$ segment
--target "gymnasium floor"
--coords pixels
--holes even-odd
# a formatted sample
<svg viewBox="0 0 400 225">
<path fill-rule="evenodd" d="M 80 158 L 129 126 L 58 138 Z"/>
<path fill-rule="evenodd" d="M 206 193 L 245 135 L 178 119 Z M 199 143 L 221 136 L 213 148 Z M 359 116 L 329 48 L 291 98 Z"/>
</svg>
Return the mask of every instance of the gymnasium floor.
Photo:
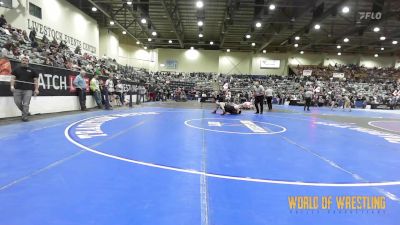
<svg viewBox="0 0 400 225">
<path fill-rule="evenodd" d="M 398 225 L 400 220 L 400 112 L 355 110 L 351 112 L 334 111 L 324 108 L 314 108 L 306 114 L 301 107 L 274 106 L 274 110 L 259 116 L 248 110 L 241 115 L 228 115 L 210 114 L 212 105 L 196 103 L 171 104 L 167 103 L 143 104 L 137 108 L 44 116 L 36 116 L 31 122 L 2 121 L 0 127 L 0 225 L 91 225 L 122 225 L 143 224 L 156 225 L 298 225 Z M 334 207 L 327 209 L 290 209 L 288 201 L 289 196 L 333 196 L 384 196 L 386 200 L 386 209 L 338 209 Z"/>
</svg>

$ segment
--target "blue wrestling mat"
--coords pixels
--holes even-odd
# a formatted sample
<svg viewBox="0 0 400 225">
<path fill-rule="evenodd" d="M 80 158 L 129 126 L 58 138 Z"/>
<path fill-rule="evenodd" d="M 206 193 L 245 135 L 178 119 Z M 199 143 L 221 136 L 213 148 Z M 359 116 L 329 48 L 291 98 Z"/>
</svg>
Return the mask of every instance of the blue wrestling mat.
<svg viewBox="0 0 400 225">
<path fill-rule="evenodd" d="M 187 225 L 307 225 L 311 224 L 354 225 L 398 225 L 400 220 L 400 145 L 399 114 L 385 112 L 365 111 L 344 112 L 325 109 L 315 109 L 309 114 L 303 112 L 301 107 L 279 108 L 283 110 L 256 115 L 251 112 L 245 112 L 240 115 L 228 115 L 210 114 L 211 110 L 179 108 L 146 107 L 137 109 L 92 112 L 76 115 L 61 116 L 24 123 L 18 123 L 1 126 L 0 137 L 2 147 L 0 151 L 0 225 L 56 224 L 81 225 L 95 224 L 100 225 L 118 224 Z"/>
</svg>

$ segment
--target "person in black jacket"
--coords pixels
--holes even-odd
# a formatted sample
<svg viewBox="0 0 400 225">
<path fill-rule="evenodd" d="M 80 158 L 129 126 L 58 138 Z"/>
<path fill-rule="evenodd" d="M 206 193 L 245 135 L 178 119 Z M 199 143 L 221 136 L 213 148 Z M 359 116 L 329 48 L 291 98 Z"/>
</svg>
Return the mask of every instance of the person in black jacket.
<svg viewBox="0 0 400 225">
<path fill-rule="evenodd" d="M 12 71 L 12 78 L 10 84 L 10 89 L 14 97 L 14 101 L 16 105 L 22 113 L 22 121 L 27 122 L 28 120 L 30 100 L 31 100 L 32 94 L 37 95 L 39 94 L 38 73 L 29 67 L 29 57 L 25 57 L 21 59 L 21 65 Z"/>
</svg>

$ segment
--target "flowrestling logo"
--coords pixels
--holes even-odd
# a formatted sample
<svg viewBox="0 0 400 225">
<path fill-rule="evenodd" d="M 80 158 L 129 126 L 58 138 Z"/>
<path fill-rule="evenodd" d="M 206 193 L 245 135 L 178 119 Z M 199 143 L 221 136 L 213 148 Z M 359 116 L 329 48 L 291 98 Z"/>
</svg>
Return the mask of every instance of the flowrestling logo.
<svg viewBox="0 0 400 225">
<path fill-rule="evenodd" d="M 382 13 L 380 12 L 359 12 L 359 20 L 380 20 L 382 17 Z"/>
</svg>

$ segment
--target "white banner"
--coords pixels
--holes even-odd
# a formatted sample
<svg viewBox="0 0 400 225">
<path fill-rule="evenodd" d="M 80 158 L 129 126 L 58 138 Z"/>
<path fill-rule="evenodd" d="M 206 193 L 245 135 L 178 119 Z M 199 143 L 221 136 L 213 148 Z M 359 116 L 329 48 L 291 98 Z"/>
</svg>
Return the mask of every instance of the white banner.
<svg viewBox="0 0 400 225">
<path fill-rule="evenodd" d="M 275 60 L 261 59 L 260 62 L 260 67 L 261 69 L 270 68 L 280 68 L 280 60 Z"/>
<path fill-rule="evenodd" d="M 345 78 L 344 73 L 333 73 L 333 77 L 336 78 L 344 78 L 344 76 Z"/>
<path fill-rule="evenodd" d="M 303 70 L 303 76 L 311 76 L 312 74 L 312 70 Z"/>
</svg>

